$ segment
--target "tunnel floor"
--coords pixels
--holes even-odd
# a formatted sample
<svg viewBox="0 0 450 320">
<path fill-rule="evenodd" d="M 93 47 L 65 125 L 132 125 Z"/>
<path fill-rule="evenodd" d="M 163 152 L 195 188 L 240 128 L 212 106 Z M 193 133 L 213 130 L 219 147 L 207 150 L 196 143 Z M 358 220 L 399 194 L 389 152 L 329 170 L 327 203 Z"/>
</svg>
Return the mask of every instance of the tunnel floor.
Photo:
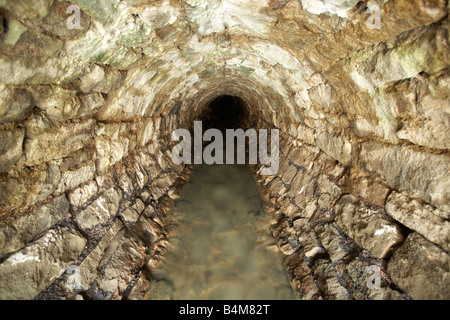
<svg viewBox="0 0 450 320">
<path fill-rule="evenodd" d="M 264 205 L 252 176 L 250 169 L 247 165 L 197 165 L 194 169 L 190 179 L 182 189 L 169 215 L 174 222 L 166 255 L 156 269 L 150 270 L 153 278 L 144 299 L 153 300 L 166 299 L 183 300 L 187 299 L 198 300 L 217 300 L 228 299 L 245 300 L 249 299 L 262 300 L 283 300 L 294 299 L 291 288 L 282 264 L 281 255 L 269 230 L 271 217 L 264 211 Z"/>
</svg>

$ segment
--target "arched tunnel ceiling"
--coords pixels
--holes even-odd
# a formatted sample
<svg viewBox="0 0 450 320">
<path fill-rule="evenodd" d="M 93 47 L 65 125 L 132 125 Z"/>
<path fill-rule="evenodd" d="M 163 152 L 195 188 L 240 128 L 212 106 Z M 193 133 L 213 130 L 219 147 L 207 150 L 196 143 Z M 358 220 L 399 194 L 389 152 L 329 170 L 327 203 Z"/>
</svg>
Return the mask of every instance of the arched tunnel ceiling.
<svg viewBox="0 0 450 320">
<path fill-rule="evenodd" d="M 170 88 L 171 99 L 180 99 L 188 91 L 194 91 L 197 83 L 217 81 L 213 77 L 234 76 L 234 81 L 249 78 L 262 87 L 270 87 L 280 95 L 285 105 L 293 110 L 304 107 L 309 101 L 302 101 L 302 93 L 309 89 L 323 84 L 323 95 L 331 94 L 327 83 L 337 79 L 329 79 L 326 74 L 332 65 L 341 62 L 341 68 L 350 74 L 363 91 L 382 85 L 387 82 L 407 78 L 433 66 L 424 67 L 425 57 L 414 57 L 418 61 L 408 61 L 406 65 L 395 66 L 394 80 L 387 71 L 362 75 L 356 70 L 345 70 L 346 65 L 342 60 L 352 53 L 394 37 L 417 26 L 437 21 L 446 14 L 444 1 L 433 3 L 430 9 L 420 1 L 401 1 L 387 2 L 382 8 L 383 22 L 381 30 L 371 30 L 365 26 L 370 14 L 364 5 L 355 6 L 357 1 L 253 1 L 249 3 L 245 1 L 130 1 L 108 0 L 98 2 L 72 1 L 91 17 L 82 16 L 82 29 L 66 34 L 61 25 L 64 21 L 66 4 L 60 3 L 52 7 L 53 1 L 41 1 L 30 3 L 26 1 L 7 2 L 2 6 L 11 11 L 12 15 L 30 29 L 29 33 L 40 31 L 56 38 L 41 37 L 41 44 L 21 40 L 12 50 L 17 50 L 18 56 L 1 58 L 0 81 L 6 84 L 35 83 L 70 83 L 87 72 L 86 81 L 97 81 L 103 75 L 93 63 L 129 70 L 120 91 L 128 102 L 126 91 L 138 90 L 142 93 L 133 106 L 120 103 L 121 96 L 111 100 L 111 105 L 121 104 L 120 112 L 103 107 L 99 114 L 99 119 L 106 120 L 116 116 L 122 118 L 144 115 L 151 111 L 154 98 L 164 88 Z M 26 28 L 21 26 L 7 40 L 14 42 Z M 20 54 L 21 49 L 36 55 L 39 59 L 30 60 L 28 54 Z M 370 52 L 375 59 L 378 52 Z M 404 19 L 403 11 L 409 18 Z"/>
</svg>

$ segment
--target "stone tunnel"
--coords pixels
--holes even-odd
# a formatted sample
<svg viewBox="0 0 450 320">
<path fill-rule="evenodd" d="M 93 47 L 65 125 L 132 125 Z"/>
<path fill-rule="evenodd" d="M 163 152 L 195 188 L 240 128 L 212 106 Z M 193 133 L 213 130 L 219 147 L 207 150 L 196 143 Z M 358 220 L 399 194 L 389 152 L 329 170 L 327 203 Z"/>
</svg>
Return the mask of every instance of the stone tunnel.
<svg viewBox="0 0 450 320">
<path fill-rule="evenodd" d="M 191 129 L 196 119 L 215 125 L 279 130 L 279 168 L 275 175 L 261 175 L 262 163 L 248 165 L 266 209 L 267 230 L 271 234 L 294 299 L 449 299 L 450 132 L 449 3 L 443 0 L 73 0 L 0 0 L 0 299 L 145 299 L 157 276 L 153 270 L 171 250 L 173 233 L 172 209 L 182 190 L 196 171 L 196 165 L 172 162 L 171 151 L 176 143 L 170 135 L 177 128 Z M 371 287 L 369 269 L 380 278 Z"/>
</svg>

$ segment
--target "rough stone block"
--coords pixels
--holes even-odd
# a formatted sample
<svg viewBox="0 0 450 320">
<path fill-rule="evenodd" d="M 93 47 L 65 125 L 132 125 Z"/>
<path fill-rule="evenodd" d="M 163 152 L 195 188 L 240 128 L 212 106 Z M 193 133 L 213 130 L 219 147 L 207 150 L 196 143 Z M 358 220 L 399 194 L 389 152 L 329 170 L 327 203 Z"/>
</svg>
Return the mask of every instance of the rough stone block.
<svg viewBox="0 0 450 320">
<path fill-rule="evenodd" d="M 301 299 L 309 300 L 316 299 L 320 296 L 320 291 L 315 282 L 310 269 L 305 262 L 303 258 L 299 252 L 296 252 L 285 259 L 285 263 L 288 275 L 292 280 L 292 282 L 296 288 L 295 288 L 298 295 L 296 298 Z"/>
<path fill-rule="evenodd" d="M 22 34 L 18 40 L 15 45 L 17 49 L 21 50 L 30 54 L 30 57 L 38 56 L 39 57 L 56 57 L 63 47 L 64 43 L 60 40 L 32 30 L 27 30 Z"/>
<path fill-rule="evenodd" d="M 336 271 L 330 260 L 321 259 L 316 261 L 313 267 L 315 278 L 320 289 L 322 293 L 322 298 L 326 300 L 348 300 L 349 296 L 348 291 L 339 283 Z"/>
<path fill-rule="evenodd" d="M 19 218 L 10 223 L 1 225 L 0 228 L 0 256 L 6 253 L 15 251 L 21 248 L 39 234 L 47 230 L 56 223 L 68 216 L 69 208 L 69 204 L 64 195 L 62 195 L 53 199 L 50 203 L 41 206 L 34 212 Z"/>
<path fill-rule="evenodd" d="M 136 200 L 135 204 L 131 206 L 124 210 L 121 214 L 127 224 L 132 225 L 138 220 L 140 215 L 143 211 L 145 209 L 145 205 L 140 199 L 136 199 Z"/>
<path fill-rule="evenodd" d="M 118 232 L 122 229 L 122 224 L 118 218 L 113 225 L 107 232 L 97 245 L 82 262 L 78 267 L 79 281 L 80 279 L 79 285 L 81 288 L 87 290 L 98 275 L 101 265 L 101 261 L 107 261 L 111 255 L 115 251 L 111 250 L 106 250 L 110 247 L 113 247 L 114 240 L 118 235 L 123 236 L 123 233 Z"/>
<path fill-rule="evenodd" d="M 48 165 L 42 165 L 22 172 L 17 176 L 0 178 L 0 212 L 3 214 L 8 214 L 15 210 L 20 208 L 22 209 L 39 203 L 43 201 L 54 192 L 59 183 L 60 175 L 57 165 L 51 163 Z"/>
<path fill-rule="evenodd" d="M 125 235 L 115 251 L 113 253 L 107 263 L 102 269 L 103 271 L 101 275 L 96 279 L 97 287 L 101 289 L 106 299 L 120 299 L 126 289 L 135 276 L 138 270 L 142 268 L 145 262 L 145 258 L 147 254 L 144 244 L 136 238 L 128 235 Z"/>
<path fill-rule="evenodd" d="M 84 75 L 80 77 L 80 86 L 79 84 L 80 90 L 84 93 L 88 93 L 90 92 L 98 85 L 103 81 L 105 77 L 105 73 L 102 67 L 99 66 L 95 64 L 93 64 L 87 71 Z"/>
<path fill-rule="evenodd" d="M 371 179 L 366 177 L 352 181 L 352 188 L 355 194 L 361 197 L 366 201 L 376 206 L 383 207 L 390 190 L 386 186 Z"/>
<path fill-rule="evenodd" d="M 45 30 L 47 34 L 50 34 L 64 41 L 73 39 L 79 37 L 86 32 L 90 25 L 91 21 L 90 17 L 84 12 L 80 9 L 80 28 L 68 28 L 68 19 L 75 13 L 67 10 L 72 4 L 68 2 L 56 1 L 55 2 L 48 15 L 44 18 L 40 24 L 41 27 Z"/>
<path fill-rule="evenodd" d="M 36 23 L 46 16 L 49 12 L 54 0 L 35 0 L 37 1 L 29 0 L 19 0 L 15 1 L 1 0 L 0 3 L 0 7 L 5 8 L 13 12 L 17 16 L 29 21 Z"/>
<path fill-rule="evenodd" d="M 77 215 L 75 219 L 84 230 L 91 230 L 97 226 L 101 224 L 106 224 L 109 220 L 115 216 L 118 211 L 121 198 L 121 191 L 114 188 L 110 188 L 110 189 L 106 191 L 96 200 L 84 210 Z"/>
<path fill-rule="evenodd" d="M 375 143 L 362 143 L 359 158 L 360 164 L 368 173 L 377 174 L 386 181 L 389 186 L 412 197 L 421 199 L 443 210 L 450 211 L 450 177 L 447 172 L 450 172 L 450 160 L 448 154 L 434 154 L 401 146 L 392 146 Z"/>
<path fill-rule="evenodd" d="M 97 152 L 96 167 L 99 174 L 103 173 L 110 167 L 121 160 L 127 155 L 131 148 L 130 145 L 130 139 L 126 137 L 127 129 L 127 124 L 118 124 L 114 123 L 112 124 L 99 124 L 96 129 L 96 133 L 95 144 Z"/>
<path fill-rule="evenodd" d="M 25 119 L 30 115 L 32 110 L 34 106 L 34 99 L 31 93 L 25 89 L 11 87 L 0 84 L 0 124 L 8 122 L 19 122 Z"/>
<path fill-rule="evenodd" d="M 342 134 L 333 131 L 328 128 L 328 131 L 316 132 L 316 145 L 327 154 L 340 162 L 345 165 L 351 164 L 352 159 L 351 155 L 352 151 L 352 145 L 346 137 Z"/>
<path fill-rule="evenodd" d="M 78 97 L 76 91 L 63 89 L 59 87 L 45 86 L 38 86 L 32 89 L 36 101 L 35 103 L 37 108 L 45 112 L 45 113 L 52 121 L 62 122 L 75 117 L 81 105 Z"/>
<path fill-rule="evenodd" d="M 19 160 L 23 153 L 23 149 L 22 148 L 25 135 L 25 130 L 22 128 L 10 128 L 0 127 L 0 139 L 1 143 L 0 148 L 0 172 L 7 170 L 11 166 Z"/>
<path fill-rule="evenodd" d="M 92 141 L 95 120 L 91 119 L 57 126 L 54 125 L 50 126 L 43 121 L 42 118 L 37 117 L 27 123 L 27 136 L 25 140 L 25 147 L 26 165 L 31 166 L 55 159 L 63 158 L 80 149 L 88 145 Z"/>
<path fill-rule="evenodd" d="M 378 288 L 371 285 L 369 287 L 368 282 L 372 284 L 367 276 L 367 269 L 368 265 L 362 262 L 360 258 L 358 256 L 348 264 L 346 269 L 348 274 L 352 279 L 355 284 L 355 286 L 363 290 L 364 295 L 370 299 L 377 300 L 404 300 L 404 298 L 399 292 L 392 289 L 388 287 L 382 276 L 380 278 L 380 287 Z M 375 265 L 371 265 L 378 268 L 380 268 Z"/>
<path fill-rule="evenodd" d="M 68 198 L 69 202 L 72 206 L 79 207 L 83 205 L 92 197 L 98 192 L 98 187 L 96 182 L 95 180 L 87 183 L 74 190 L 68 194 Z"/>
<path fill-rule="evenodd" d="M 304 170 L 299 170 L 294 178 L 291 183 L 290 188 L 288 192 L 290 196 L 299 207 L 303 209 L 306 208 L 307 204 L 314 198 L 315 198 L 316 182 L 315 178 L 309 174 L 304 172 Z"/>
<path fill-rule="evenodd" d="M 340 235 L 338 230 L 332 225 L 328 224 L 323 225 L 318 225 L 314 226 L 314 228 L 322 246 L 325 248 L 329 255 L 332 262 L 333 261 L 343 260 L 345 261 L 350 259 L 354 254 L 354 248 L 351 246 L 346 246 L 341 235 Z"/>
<path fill-rule="evenodd" d="M 94 18 L 105 23 L 111 23 L 118 15 L 118 4 L 121 2 L 117 0 L 101 0 L 94 2 L 87 0 L 75 0 L 71 2 L 80 6 L 80 8 Z"/>
<path fill-rule="evenodd" d="M 95 163 L 91 162 L 77 169 L 69 171 L 63 172 L 61 175 L 61 179 L 57 191 L 59 193 L 72 189 L 90 180 L 93 180 L 95 176 Z"/>
</svg>

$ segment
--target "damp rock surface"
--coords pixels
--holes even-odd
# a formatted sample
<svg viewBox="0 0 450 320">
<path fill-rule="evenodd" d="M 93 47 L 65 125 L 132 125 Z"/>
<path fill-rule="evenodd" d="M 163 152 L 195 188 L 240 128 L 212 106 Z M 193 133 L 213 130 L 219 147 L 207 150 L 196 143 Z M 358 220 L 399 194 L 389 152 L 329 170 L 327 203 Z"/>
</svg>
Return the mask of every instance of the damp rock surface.
<svg viewBox="0 0 450 320">
<path fill-rule="evenodd" d="M 211 299 L 215 300 L 228 299 L 250 299 L 254 300 L 265 299 L 293 299 L 291 288 L 282 264 L 281 255 L 269 230 L 271 218 L 265 210 L 256 185 L 248 167 L 244 165 L 204 165 L 196 166 L 189 181 L 183 188 L 180 196 L 170 213 L 175 224 L 172 229 L 167 255 L 163 257 L 159 266 L 149 271 L 156 278 L 151 283 L 146 295 L 146 299 Z"/>
</svg>

